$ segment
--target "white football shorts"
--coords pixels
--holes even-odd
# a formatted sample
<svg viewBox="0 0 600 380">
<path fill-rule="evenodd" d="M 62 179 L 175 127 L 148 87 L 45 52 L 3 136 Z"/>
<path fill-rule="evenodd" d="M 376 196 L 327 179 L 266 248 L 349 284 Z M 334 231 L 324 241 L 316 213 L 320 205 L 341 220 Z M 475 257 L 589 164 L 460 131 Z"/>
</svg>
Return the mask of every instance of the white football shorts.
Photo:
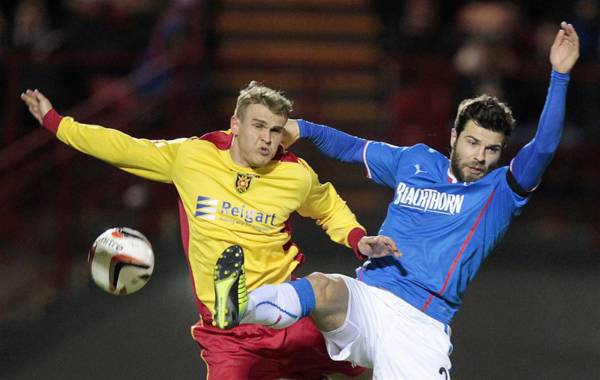
<svg viewBox="0 0 600 380">
<path fill-rule="evenodd" d="M 378 380 L 429 380 L 445 380 L 450 379 L 451 362 L 449 356 L 452 349 L 449 330 L 444 324 L 423 313 L 390 292 L 386 290 L 368 285 L 355 279 L 341 275 L 327 275 L 342 278 L 349 289 L 348 311 L 344 324 L 338 329 L 323 333 L 329 355 L 334 360 L 347 360 L 361 366 L 373 368 L 373 379 Z"/>
</svg>

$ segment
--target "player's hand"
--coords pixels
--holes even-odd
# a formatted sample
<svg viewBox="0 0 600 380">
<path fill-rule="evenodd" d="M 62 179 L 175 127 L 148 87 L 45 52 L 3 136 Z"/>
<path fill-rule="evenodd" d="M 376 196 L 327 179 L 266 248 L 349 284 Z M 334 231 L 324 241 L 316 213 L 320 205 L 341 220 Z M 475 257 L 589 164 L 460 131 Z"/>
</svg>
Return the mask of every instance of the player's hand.
<svg viewBox="0 0 600 380">
<path fill-rule="evenodd" d="M 287 149 L 297 141 L 299 137 L 299 127 L 298 123 L 296 119 L 288 119 L 288 120 L 284 128 L 283 136 L 282 141 L 282 145 Z"/>
<path fill-rule="evenodd" d="M 579 58 L 579 38 L 572 24 L 569 24 L 563 21 L 560 25 L 561 29 L 558 31 L 550 51 L 550 61 L 554 70 L 563 73 L 569 73 Z"/>
<path fill-rule="evenodd" d="M 43 119 L 47 112 L 53 108 L 49 100 L 40 92 L 37 89 L 32 91 L 33 90 L 28 89 L 20 95 L 21 98 L 27 106 L 30 112 L 34 117 L 41 125 L 43 123 Z"/>
<path fill-rule="evenodd" d="M 395 257 L 400 257 L 402 254 L 398 249 L 395 243 L 391 238 L 381 235 L 376 236 L 364 236 L 359 240 L 358 245 L 359 252 L 366 256 L 373 258 L 383 257 L 385 256 L 392 255 Z"/>
</svg>

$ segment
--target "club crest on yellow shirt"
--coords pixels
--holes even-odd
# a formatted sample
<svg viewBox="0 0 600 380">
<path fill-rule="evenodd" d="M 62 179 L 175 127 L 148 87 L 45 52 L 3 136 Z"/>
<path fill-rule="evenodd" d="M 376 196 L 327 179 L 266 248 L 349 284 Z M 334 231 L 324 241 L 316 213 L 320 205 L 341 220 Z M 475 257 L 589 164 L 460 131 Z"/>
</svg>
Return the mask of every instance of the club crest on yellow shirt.
<svg viewBox="0 0 600 380">
<path fill-rule="evenodd" d="M 237 173 L 236 184 L 235 182 L 236 189 L 238 193 L 243 193 L 247 191 L 250 186 L 251 182 L 254 177 L 255 176 L 251 174 Z"/>
</svg>

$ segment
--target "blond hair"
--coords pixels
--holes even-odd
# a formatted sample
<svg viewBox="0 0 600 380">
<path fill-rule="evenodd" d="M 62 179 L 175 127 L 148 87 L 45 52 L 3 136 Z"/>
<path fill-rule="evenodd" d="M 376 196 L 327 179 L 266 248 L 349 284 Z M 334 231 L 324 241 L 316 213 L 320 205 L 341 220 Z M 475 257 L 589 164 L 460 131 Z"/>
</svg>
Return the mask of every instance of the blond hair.
<svg viewBox="0 0 600 380">
<path fill-rule="evenodd" d="M 240 119 L 244 118 L 247 107 L 252 104 L 261 104 L 267 107 L 274 114 L 283 116 L 287 119 L 292 110 L 292 102 L 280 91 L 274 90 L 265 86 L 261 83 L 256 81 L 251 81 L 246 87 L 241 90 L 237 99 L 234 115 Z"/>
</svg>

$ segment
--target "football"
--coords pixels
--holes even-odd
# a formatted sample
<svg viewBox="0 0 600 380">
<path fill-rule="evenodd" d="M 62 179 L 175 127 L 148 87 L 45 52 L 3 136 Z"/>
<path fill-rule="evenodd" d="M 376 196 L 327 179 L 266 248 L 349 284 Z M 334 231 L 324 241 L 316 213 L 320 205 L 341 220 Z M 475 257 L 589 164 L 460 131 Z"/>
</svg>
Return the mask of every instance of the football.
<svg viewBox="0 0 600 380">
<path fill-rule="evenodd" d="M 115 227 L 107 230 L 96 239 L 89 251 L 88 260 L 91 276 L 96 285 L 103 290 L 114 295 L 125 295 L 133 293 L 141 289 L 149 280 L 152 274 L 154 266 L 154 254 L 149 240 L 140 232 L 126 227 Z"/>
</svg>

